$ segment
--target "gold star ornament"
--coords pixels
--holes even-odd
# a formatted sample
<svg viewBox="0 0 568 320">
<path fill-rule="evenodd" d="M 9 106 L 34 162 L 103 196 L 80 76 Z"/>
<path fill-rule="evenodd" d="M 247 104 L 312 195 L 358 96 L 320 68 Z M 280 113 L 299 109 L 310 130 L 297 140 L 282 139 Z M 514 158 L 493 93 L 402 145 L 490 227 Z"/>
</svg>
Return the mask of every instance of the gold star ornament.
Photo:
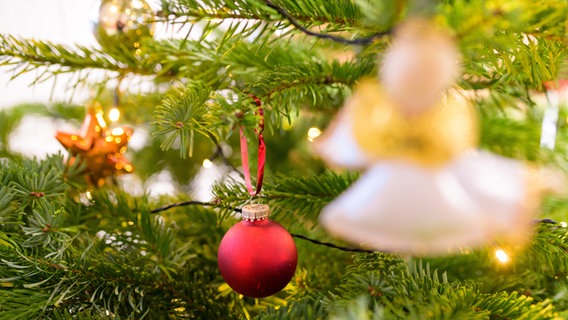
<svg viewBox="0 0 568 320">
<path fill-rule="evenodd" d="M 134 170 L 133 166 L 124 156 L 128 142 L 134 130 L 128 127 L 118 127 L 113 129 L 107 128 L 100 106 L 94 105 L 89 107 L 79 134 L 69 133 L 57 131 L 56 138 L 70 153 L 71 158 L 70 163 L 72 164 L 78 159 L 85 162 L 86 168 L 84 173 L 88 182 L 93 185 L 99 187 L 103 185 L 107 177 L 126 173 L 130 173 Z"/>
</svg>

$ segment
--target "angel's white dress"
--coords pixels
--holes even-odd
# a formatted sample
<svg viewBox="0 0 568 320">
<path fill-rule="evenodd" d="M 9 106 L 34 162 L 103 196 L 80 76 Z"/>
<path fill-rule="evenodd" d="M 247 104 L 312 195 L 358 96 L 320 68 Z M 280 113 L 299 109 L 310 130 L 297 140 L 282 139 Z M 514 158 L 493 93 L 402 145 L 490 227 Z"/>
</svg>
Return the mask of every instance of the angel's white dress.
<svg viewBox="0 0 568 320">
<path fill-rule="evenodd" d="M 521 162 L 471 148 L 464 151 L 440 165 L 430 166 L 403 159 L 392 159 L 378 160 L 370 153 L 362 148 L 354 133 L 356 126 L 368 124 L 354 122 L 354 113 L 349 110 L 349 104 L 361 104 L 357 91 L 348 103 L 347 110 L 343 110 L 325 135 L 316 145 L 317 152 L 330 163 L 343 167 L 367 169 L 357 181 L 336 199 L 325 207 L 320 217 L 321 224 L 334 235 L 361 246 L 389 252 L 416 254 L 443 254 L 504 240 L 514 243 L 523 242 L 529 233 L 531 217 L 537 199 L 535 189 L 531 184 L 532 171 Z"/>
</svg>

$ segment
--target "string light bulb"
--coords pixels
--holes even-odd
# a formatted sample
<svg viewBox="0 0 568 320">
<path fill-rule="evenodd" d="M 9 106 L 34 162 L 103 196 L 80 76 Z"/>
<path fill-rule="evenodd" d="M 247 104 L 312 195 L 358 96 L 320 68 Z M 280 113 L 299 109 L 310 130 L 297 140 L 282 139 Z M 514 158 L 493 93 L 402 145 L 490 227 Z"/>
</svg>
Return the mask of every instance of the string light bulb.
<svg viewBox="0 0 568 320">
<path fill-rule="evenodd" d="M 309 142 L 313 142 L 316 138 L 320 136 L 322 132 L 321 131 L 318 127 L 311 127 L 308 131 L 308 140 Z"/>
<path fill-rule="evenodd" d="M 111 131 L 111 134 L 115 136 L 123 135 L 125 132 L 123 128 L 119 127 L 115 128 L 114 127 Z"/>
<path fill-rule="evenodd" d="M 137 0 L 133 0 L 131 5 L 133 5 L 131 6 L 137 9 L 141 9 L 145 6 L 144 5 L 141 1 Z"/>
<path fill-rule="evenodd" d="M 112 13 L 117 13 L 119 10 L 118 6 L 115 4 L 111 4 L 109 8 L 109 11 Z"/>
<path fill-rule="evenodd" d="M 111 109 L 110 109 L 108 117 L 111 122 L 115 122 L 119 120 L 120 116 L 120 111 L 118 108 L 114 107 Z"/>
<path fill-rule="evenodd" d="M 507 263 L 510 259 L 509 255 L 503 250 L 501 249 L 497 249 L 495 252 L 495 256 L 498 261 L 503 264 Z"/>
<path fill-rule="evenodd" d="M 203 160 L 203 165 L 202 163 L 203 168 L 208 169 L 213 167 L 213 162 L 211 160 L 207 159 Z"/>
</svg>

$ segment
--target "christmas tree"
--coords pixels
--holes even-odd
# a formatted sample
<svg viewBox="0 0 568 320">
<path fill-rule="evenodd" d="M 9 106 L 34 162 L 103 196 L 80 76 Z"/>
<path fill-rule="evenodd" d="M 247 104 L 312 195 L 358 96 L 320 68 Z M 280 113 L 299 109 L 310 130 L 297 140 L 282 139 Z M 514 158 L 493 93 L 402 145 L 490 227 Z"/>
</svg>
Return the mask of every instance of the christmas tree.
<svg viewBox="0 0 568 320">
<path fill-rule="evenodd" d="M 568 3 L 564 1 L 492 0 L 399 1 L 383 0 L 164 0 L 154 8 L 140 0 L 102 0 L 94 30 L 99 46 L 66 45 L 0 33 L 0 71 L 13 72 L 14 77 L 33 72 L 36 84 L 70 74 L 68 87 L 92 90 L 92 98 L 80 105 L 57 101 L 46 104 L 25 104 L 0 112 L 0 319 L 568 319 L 568 230 L 565 221 L 568 208 L 563 177 L 568 168 L 568 112 L 565 107 Z M 459 94 L 473 110 L 472 119 L 442 112 L 438 119 L 416 125 L 413 108 L 400 118 L 406 127 L 370 125 L 383 97 L 376 87 L 409 69 L 417 71 L 391 94 L 401 105 L 427 101 L 415 95 L 426 82 L 436 86 L 439 67 L 425 74 L 404 63 L 418 58 L 461 67 L 448 89 Z M 418 172 L 457 172 L 447 165 L 475 148 L 500 164 L 487 172 L 494 161 L 483 157 L 466 160 L 478 171 L 461 173 L 486 179 L 508 175 L 510 167 L 541 173 L 535 183 L 519 180 L 502 190 L 513 214 L 500 218 L 504 207 L 490 201 L 469 206 L 481 217 L 456 222 L 463 230 L 438 228 L 464 212 L 449 208 L 457 190 L 445 181 L 440 187 L 452 196 L 418 186 Z M 15 151 L 9 138 L 24 116 L 31 114 L 71 121 L 80 131 L 59 130 L 56 137 L 69 151 L 32 160 Z M 390 197 L 370 195 L 339 213 L 346 221 L 330 220 L 343 194 L 362 195 L 355 185 L 365 183 Z M 347 169 L 333 167 L 322 160 L 346 159 L 357 152 L 356 144 L 375 158 Z M 375 216 L 389 200 L 388 211 L 409 213 L 379 231 Z M 159 196 L 151 195 L 150 181 L 167 175 L 176 191 Z M 528 192 L 508 198 L 510 191 L 552 186 L 559 192 L 534 196 Z M 402 58 L 398 38 L 435 49 L 408 50 L 410 58 Z M 462 233 L 481 230 L 471 245 L 463 245 L 449 234 Z M 371 239 L 384 232 L 406 242 L 401 246 Z M 338 132 L 352 115 L 354 143 Z M 346 224 L 365 209 L 370 217 L 357 229 Z M 210 190 L 200 182 L 205 177 L 218 176 L 209 197 L 196 196 Z M 431 210 L 429 193 L 442 198 L 433 207 L 449 211 L 444 218 Z M 130 138 L 139 133 L 146 138 L 140 147 L 127 149 Z M 408 21 L 420 21 L 409 38 L 401 35 Z M 156 25 L 166 26 L 170 37 L 153 37 Z M 398 189 L 379 184 L 387 173 Z M 473 136 L 455 138 L 451 132 L 472 130 Z M 395 137 L 418 131 L 414 141 Z M 481 194 L 493 186 L 484 179 Z M 324 145 L 334 139 L 346 147 Z M 386 154 L 390 167 L 380 167 Z M 269 220 L 262 204 L 270 206 Z M 245 235 L 233 236 L 239 227 Z"/>
</svg>

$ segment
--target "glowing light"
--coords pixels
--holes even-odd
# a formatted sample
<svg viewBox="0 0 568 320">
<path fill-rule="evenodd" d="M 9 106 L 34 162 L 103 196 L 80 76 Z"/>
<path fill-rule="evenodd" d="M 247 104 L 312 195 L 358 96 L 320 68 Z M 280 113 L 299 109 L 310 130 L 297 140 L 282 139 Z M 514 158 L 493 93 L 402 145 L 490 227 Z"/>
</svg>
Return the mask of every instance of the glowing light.
<svg viewBox="0 0 568 320">
<path fill-rule="evenodd" d="M 120 116 L 120 111 L 116 108 L 112 108 L 109 112 L 109 116 L 108 114 L 109 119 L 111 122 L 115 122 L 119 120 Z"/>
<path fill-rule="evenodd" d="M 112 4 L 109 9 L 110 12 L 113 13 L 117 13 L 119 10 L 118 6 L 114 4 Z"/>
<path fill-rule="evenodd" d="M 308 141 L 313 142 L 316 138 L 320 136 L 322 132 L 321 131 L 319 128 L 315 127 L 311 127 L 308 131 Z"/>
<path fill-rule="evenodd" d="M 206 169 L 212 168 L 213 166 L 213 162 L 211 160 L 207 159 L 206 158 L 203 162 L 203 167 Z"/>
<path fill-rule="evenodd" d="M 507 263 L 510 259 L 508 255 L 505 251 L 501 249 L 497 249 L 495 252 L 495 255 L 497 259 L 500 263 Z"/>
<path fill-rule="evenodd" d="M 144 5 L 141 1 L 137 0 L 133 0 L 135 1 L 132 1 L 131 6 L 136 9 L 140 9 L 144 7 Z"/>
<path fill-rule="evenodd" d="M 106 127 L 106 122 L 104 121 L 102 113 L 98 112 L 97 111 L 96 118 L 100 125 L 100 128 L 99 126 L 95 127 L 95 129 L 98 133 L 99 132 L 101 131 L 101 127 Z"/>
<path fill-rule="evenodd" d="M 111 131 L 111 134 L 114 136 L 119 136 L 124 134 L 124 129 L 119 127 L 115 128 L 114 127 Z"/>
</svg>

